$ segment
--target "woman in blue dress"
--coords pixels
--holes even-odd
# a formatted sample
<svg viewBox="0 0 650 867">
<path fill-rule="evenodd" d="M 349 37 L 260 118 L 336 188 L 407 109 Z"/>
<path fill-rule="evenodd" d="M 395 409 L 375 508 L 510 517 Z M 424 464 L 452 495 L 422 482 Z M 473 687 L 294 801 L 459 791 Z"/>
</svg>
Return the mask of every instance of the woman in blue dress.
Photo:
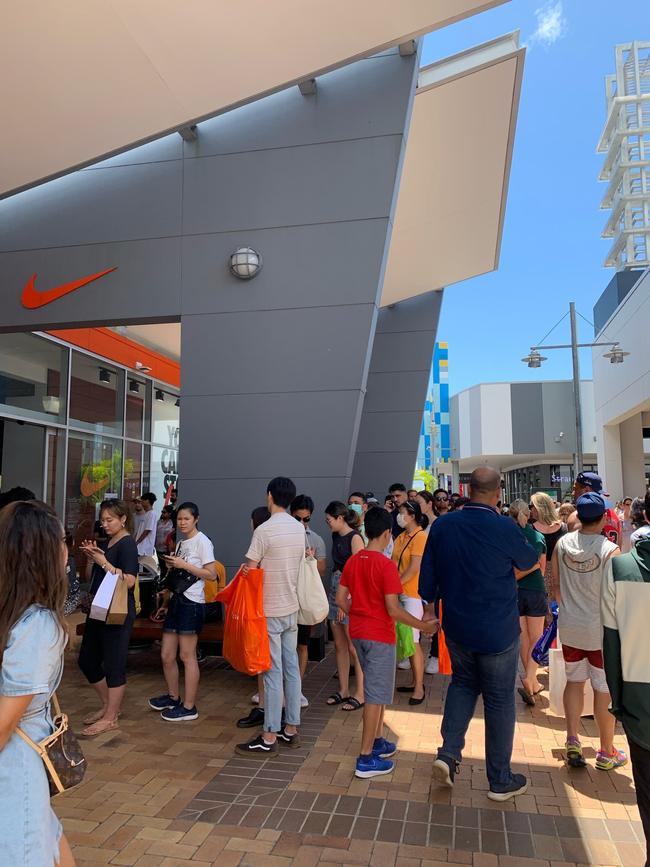
<svg viewBox="0 0 650 867">
<path fill-rule="evenodd" d="M 67 594 L 65 533 L 55 513 L 44 503 L 19 501 L 7 506 L 0 514 L 0 863 L 13 867 L 74 867 L 74 860 L 60 823 L 51 808 L 48 782 L 42 759 L 15 731 L 19 727 L 34 741 L 39 742 L 54 732 L 49 702 L 61 679 L 65 641 L 62 614 Z"/>
</svg>

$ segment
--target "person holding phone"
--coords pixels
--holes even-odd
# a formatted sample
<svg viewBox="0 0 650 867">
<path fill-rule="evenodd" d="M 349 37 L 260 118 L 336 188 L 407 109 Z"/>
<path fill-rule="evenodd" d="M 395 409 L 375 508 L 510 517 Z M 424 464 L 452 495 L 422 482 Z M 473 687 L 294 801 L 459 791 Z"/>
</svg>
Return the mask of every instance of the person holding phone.
<svg viewBox="0 0 650 867">
<path fill-rule="evenodd" d="M 136 542 L 132 535 L 132 518 L 130 509 L 125 502 L 115 499 L 102 501 L 100 508 L 100 520 L 101 526 L 108 539 L 107 545 L 101 546 L 94 540 L 87 539 L 79 546 L 93 564 L 91 583 L 91 597 L 97 592 L 105 575 L 110 572 L 125 580 L 128 587 L 128 612 L 125 622 L 120 625 L 109 625 L 104 622 L 87 617 L 78 660 L 79 667 L 100 698 L 101 708 L 84 719 L 85 728 L 81 733 L 87 737 L 93 737 L 118 728 L 118 720 L 126 686 L 126 662 L 133 623 L 136 615 L 134 589 L 138 572 L 138 554 Z"/>
<path fill-rule="evenodd" d="M 168 693 L 148 700 L 150 708 L 159 712 L 165 721 L 178 722 L 196 720 L 199 716 L 196 703 L 200 673 L 197 656 L 197 643 L 204 621 L 205 603 L 204 580 L 216 580 L 216 568 L 213 543 L 198 527 L 199 509 L 195 503 L 185 501 L 177 508 L 176 529 L 184 538 L 178 543 L 174 554 L 163 556 L 168 570 L 167 585 L 175 588 L 165 590 L 162 604 L 156 616 L 165 615 L 161 653 L 161 659 Z M 184 699 L 180 698 L 179 672 L 177 657 L 179 653 L 184 666 Z"/>
</svg>

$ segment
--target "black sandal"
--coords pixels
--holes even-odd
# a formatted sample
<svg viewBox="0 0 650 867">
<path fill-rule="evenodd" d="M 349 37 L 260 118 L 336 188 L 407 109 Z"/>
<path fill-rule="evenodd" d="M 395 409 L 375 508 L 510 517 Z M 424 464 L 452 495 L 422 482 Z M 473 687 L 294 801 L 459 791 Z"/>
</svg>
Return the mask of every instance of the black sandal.
<svg viewBox="0 0 650 867">
<path fill-rule="evenodd" d="M 338 692 L 337 692 L 327 697 L 326 704 L 329 706 L 336 706 L 342 704 L 348 700 Z"/>
<path fill-rule="evenodd" d="M 526 705 L 531 706 L 535 706 L 536 702 L 534 696 L 530 693 L 522 686 L 517 689 L 518 693 Z"/>
<path fill-rule="evenodd" d="M 344 700 L 344 705 L 341 709 L 346 712 L 351 712 L 355 711 L 364 707 L 364 703 L 359 701 L 354 697 L 349 697 Z M 345 706 L 346 704 L 351 706 L 347 707 Z"/>
</svg>

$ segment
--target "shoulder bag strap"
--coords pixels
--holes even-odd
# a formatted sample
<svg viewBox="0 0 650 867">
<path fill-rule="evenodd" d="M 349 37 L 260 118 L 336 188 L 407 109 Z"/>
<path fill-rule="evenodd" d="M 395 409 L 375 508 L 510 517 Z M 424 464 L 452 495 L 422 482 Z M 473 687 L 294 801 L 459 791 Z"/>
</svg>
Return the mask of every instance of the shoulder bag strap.
<svg viewBox="0 0 650 867">
<path fill-rule="evenodd" d="M 420 529 L 412 536 L 402 550 L 399 558 L 397 568 L 399 573 L 400 569 L 403 555 L 410 545 L 411 543 L 418 534 L 424 531 Z"/>
</svg>

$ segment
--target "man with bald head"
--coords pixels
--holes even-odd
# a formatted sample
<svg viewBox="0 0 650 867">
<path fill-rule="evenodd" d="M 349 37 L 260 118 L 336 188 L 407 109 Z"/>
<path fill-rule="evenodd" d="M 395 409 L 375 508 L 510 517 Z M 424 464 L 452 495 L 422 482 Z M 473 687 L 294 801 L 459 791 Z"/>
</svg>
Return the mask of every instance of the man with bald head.
<svg viewBox="0 0 650 867">
<path fill-rule="evenodd" d="M 489 467 L 479 467 L 472 473 L 469 488 L 469 503 L 432 524 L 420 569 L 419 594 L 427 602 L 425 618 L 432 615 L 436 599 L 442 601 L 442 624 L 451 658 L 453 675 L 447 694 L 442 725 L 443 742 L 433 766 L 434 777 L 444 785 L 453 786 L 455 774 L 459 771 L 466 731 L 473 716 L 478 695 L 482 695 L 484 704 L 486 769 L 489 783 L 488 799 L 504 801 L 526 791 L 529 783 L 524 775 L 513 774 L 510 766 L 515 724 L 515 683 L 518 665 L 520 632 L 515 569 L 528 571 L 538 562 L 538 554 L 528 545 L 513 519 L 499 515 L 496 507 L 501 495 L 500 473 Z"/>
</svg>

